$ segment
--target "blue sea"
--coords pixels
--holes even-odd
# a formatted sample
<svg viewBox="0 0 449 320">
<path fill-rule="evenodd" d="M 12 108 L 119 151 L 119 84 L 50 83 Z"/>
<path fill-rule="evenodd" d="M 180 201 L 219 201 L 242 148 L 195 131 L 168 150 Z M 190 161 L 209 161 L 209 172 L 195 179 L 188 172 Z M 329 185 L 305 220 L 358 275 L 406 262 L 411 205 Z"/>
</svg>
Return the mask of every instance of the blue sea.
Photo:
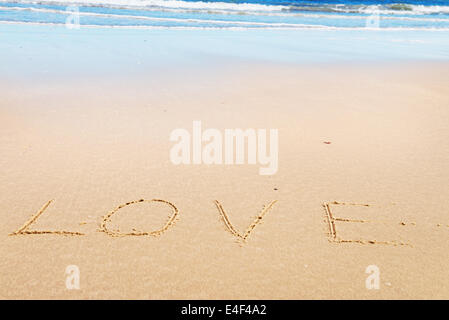
<svg viewBox="0 0 449 320">
<path fill-rule="evenodd" d="M 449 0 L 408 0 L 404 1 L 384 0 L 307 0 L 242 0 L 224 1 L 214 0 L 210 1 L 176 0 L 0 0 L 0 23 L 66 24 L 74 21 L 73 16 L 77 16 L 75 23 L 88 27 L 154 28 L 227 29 L 348 29 L 373 28 L 412 30 L 449 30 Z"/>
<path fill-rule="evenodd" d="M 97 71 L 102 74 L 115 70 L 119 75 L 129 71 L 146 73 L 169 66 L 197 66 L 212 61 L 219 64 L 231 61 L 290 63 L 308 63 L 370 61 L 415 61 L 419 60 L 436 61 L 449 61 L 449 0 L 274 0 L 193 1 L 189 0 L 0 0 L 0 74 L 14 76 L 25 70 L 27 74 L 45 75 L 68 72 L 85 74 Z"/>
</svg>

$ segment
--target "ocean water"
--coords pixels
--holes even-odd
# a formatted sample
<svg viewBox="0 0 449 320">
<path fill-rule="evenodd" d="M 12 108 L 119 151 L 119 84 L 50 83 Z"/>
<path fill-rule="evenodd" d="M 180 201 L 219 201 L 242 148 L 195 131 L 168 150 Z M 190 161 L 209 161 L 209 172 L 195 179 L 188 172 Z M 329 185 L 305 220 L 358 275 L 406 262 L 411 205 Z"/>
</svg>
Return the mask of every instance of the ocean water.
<svg viewBox="0 0 449 320">
<path fill-rule="evenodd" d="M 233 1 L 153 0 L 0 0 L 0 74 L 3 78 L 32 79 L 46 79 L 52 76 L 63 76 L 74 75 L 89 78 L 94 74 L 127 77 L 135 74 L 148 75 L 175 69 L 208 67 L 237 61 L 241 63 L 341 63 L 391 61 L 449 61 L 449 0 L 405 0 L 400 3 L 396 1 L 383 0 L 237 0 Z"/>
<path fill-rule="evenodd" d="M 191 29 L 322 29 L 342 30 L 365 29 L 449 31 L 449 0 L 304 0 L 211 0 L 207 1 L 179 0 L 0 0 L 0 23 L 62 25 L 77 23 L 81 26 L 111 28 L 137 28 L 152 29 L 156 28 Z"/>
</svg>

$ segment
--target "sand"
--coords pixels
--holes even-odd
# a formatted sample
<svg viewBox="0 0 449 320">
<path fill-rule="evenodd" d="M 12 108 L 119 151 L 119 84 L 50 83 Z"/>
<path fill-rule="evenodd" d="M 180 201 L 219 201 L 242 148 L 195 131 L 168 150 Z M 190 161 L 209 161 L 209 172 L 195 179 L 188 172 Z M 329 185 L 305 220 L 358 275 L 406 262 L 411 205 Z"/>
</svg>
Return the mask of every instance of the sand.
<svg viewBox="0 0 449 320">
<path fill-rule="evenodd" d="M 326 299 L 449 298 L 448 240 L 449 234 L 449 91 L 449 64 L 420 62 L 416 64 L 326 65 L 307 66 L 255 65 L 196 72 L 178 70 L 175 81 L 170 73 L 146 78 L 78 79 L 55 79 L 45 82 L 1 83 L 0 88 L 0 220 L 0 297 L 4 299 L 104 299 L 108 298 L 161 299 Z M 204 128 L 275 128 L 279 130 L 279 171 L 274 175 L 258 175 L 258 165 L 173 165 L 169 160 L 170 132 L 177 128 L 191 129 L 193 120 L 201 120 Z M 66 289 L 66 267 L 76 265 L 80 271 L 80 290 Z M 380 288 L 367 290 L 365 269 L 372 264 L 380 270 Z"/>
</svg>

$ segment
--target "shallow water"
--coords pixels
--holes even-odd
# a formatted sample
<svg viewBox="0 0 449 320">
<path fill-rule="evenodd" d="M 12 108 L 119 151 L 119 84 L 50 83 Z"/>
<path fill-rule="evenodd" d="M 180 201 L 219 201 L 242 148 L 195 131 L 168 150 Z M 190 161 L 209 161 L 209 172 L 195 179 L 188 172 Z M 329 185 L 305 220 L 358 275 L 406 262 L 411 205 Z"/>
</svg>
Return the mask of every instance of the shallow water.
<svg viewBox="0 0 449 320">
<path fill-rule="evenodd" d="M 144 0 L 42 0 L 38 1 L 22 0 L 0 0 L 0 22 L 59 24 L 73 23 L 75 19 L 82 26 L 154 28 L 261 28 L 301 28 L 342 29 L 370 28 L 420 30 L 434 30 L 449 29 L 449 0 L 434 0 L 428 1 L 410 0 L 399 3 L 388 0 L 327 0 L 323 1 L 281 0 L 198 1 Z"/>
<path fill-rule="evenodd" d="M 449 57 L 449 0 L 422 1 L 412 0 L 400 5 L 390 1 L 338 1 L 334 0 L 316 1 L 253 0 L 228 2 L 216 1 L 203 2 L 193 1 L 131 0 L 62 0 L 54 1 L 0 0 L 0 56 L 4 63 L 0 63 L 0 74 L 10 77 L 29 75 L 48 76 L 68 73 L 90 76 L 94 73 L 119 75 L 139 73 L 143 75 L 166 68 L 186 67 L 195 69 L 212 63 L 218 65 L 231 61 L 263 63 L 307 63 L 391 61 L 396 62 L 423 60 L 434 61 L 447 61 Z"/>
<path fill-rule="evenodd" d="M 4 77 L 79 75 L 89 77 L 95 74 L 103 76 L 108 74 L 126 78 L 129 74 L 140 74 L 144 76 L 151 76 L 152 72 L 185 68 L 206 70 L 210 67 L 236 63 L 240 65 L 272 63 L 300 64 L 343 63 L 387 61 L 398 63 L 410 61 L 449 61 L 449 32 L 416 31 L 347 30 L 203 30 L 182 30 L 164 29 L 158 30 L 94 28 L 68 29 L 62 26 L 45 26 L 0 24 L 0 50 L 3 63 L 0 63 L 0 73 Z"/>
</svg>

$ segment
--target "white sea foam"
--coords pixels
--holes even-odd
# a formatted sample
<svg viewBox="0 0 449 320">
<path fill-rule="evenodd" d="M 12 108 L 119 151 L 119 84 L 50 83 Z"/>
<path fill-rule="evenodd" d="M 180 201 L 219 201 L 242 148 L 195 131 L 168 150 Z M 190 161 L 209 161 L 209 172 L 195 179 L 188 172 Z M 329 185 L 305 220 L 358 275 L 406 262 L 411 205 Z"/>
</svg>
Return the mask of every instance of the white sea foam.
<svg viewBox="0 0 449 320">
<path fill-rule="evenodd" d="M 0 11 L 29 11 L 43 14 L 29 15 L 24 14 L 24 21 L 43 23 L 50 23 L 55 22 L 54 14 L 61 15 L 71 14 L 64 10 L 67 5 L 77 5 L 85 8 L 80 8 L 79 15 L 100 18 L 85 20 L 92 26 L 96 26 L 128 28 L 152 28 L 159 24 L 161 28 L 243 28 L 247 29 L 256 28 L 308 29 L 317 28 L 332 30 L 369 30 L 362 21 L 367 19 L 368 14 L 379 13 L 379 20 L 398 21 L 409 21 L 413 23 L 381 23 L 380 30 L 434 30 L 445 31 L 449 26 L 449 20 L 447 15 L 438 15 L 426 16 L 410 14 L 411 10 L 427 14 L 445 10 L 449 11 L 449 7 L 439 6 L 408 6 L 403 10 L 385 10 L 389 6 L 335 5 L 325 5 L 321 7 L 331 9 L 326 12 L 320 12 L 315 6 L 313 10 L 296 11 L 302 8 L 282 6 L 241 3 L 213 2 L 206 2 L 202 1 L 192 2 L 173 0 L 0 0 Z M 19 15 L 0 15 L 0 20 L 4 21 L 13 20 L 22 20 Z M 267 18 L 270 16 L 288 17 L 288 19 Z M 336 10 L 342 12 L 351 12 L 351 14 L 337 14 Z M 170 14 L 164 15 L 159 11 L 169 11 Z M 149 12 L 158 11 L 157 17 Z M 132 11 L 121 10 L 122 8 L 133 9 Z M 42 6 L 52 4 L 54 8 Z M 16 7 L 11 7 L 11 3 L 16 3 Z M 385 15 L 387 11 L 395 14 Z M 223 14 L 235 16 L 228 18 Z M 8 6 L 1 5 L 8 2 Z M 87 10 L 87 6 L 93 7 Z M 145 23 L 141 21 L 152 21 Z M 339 22 L 330 19 L 340 20 Z M 143 24 L 148 26 L 139 26 Z"/>
<path fill-rule="evenodd" d="M 156 17 L 122 14 L 97 13 L 93 12 L 86 12 L 80 11 L 79 15 L 89 16 L 108 17 L 119 18 L 138 19 L 160 21 L 175 21 L 180 22 L 184 21 L 189 22 L 204 22 L 202 21 L 221 23 L 243 23 L 247 24 L 253 22 L 245 21 L 219 20 L 209 19 L 176 18 L 160 18 Z M 366 20 L 366 15 L 350 15 L 352 16 L 343 15 L 306 13 L 273 13 L 259 13 L 257 15 L 290 17 L 298 17 L 322 19 L 360 20 Z M 392 16 L 379 16 L 380 20 L 418 21 L 429 22 L 445 22 L 449 23 L 449 18 L 440 18 Z M 7 11 L 29 11 L 45 13 L 71 14 L 63 10 L 29 7 L 12 7 L 0 6 L 0 10 Z M 291 23 L 273 23 L 278 25 L 296 25 Z M 254 24 L 262 25 L 265 24 L 272 24 L 272 23 L 254 22 Z"/>
<path fill-rule="evenodd" d="M 81 11 L 77 13 L 81 16 L 91 16 L 109 18 L 135 19 L 138 20 L 161 21 L 169 22 L 200 23 L 216 24 L 243 25 L 255 26 L 278 27 L 302 27 L 305 26 L 301 24 L 287 23 L 274 23 L 264 22 L 242 21 L 223 20 L 205 19 L 181 18 L 171 18 L 167 17 L 161 18 L 162 17 L 139 16 L 135 15 L 115 14 L 104 13 L 84 12 Z M 52 13 L 69 15 L 73 13 L 62 10 L 41 8 L 33 8 L 11 7 L 1 7 L 0 5 L 0 10 L 27 11 L 39 12 L 46 13 Z"/>
<path fill-rule="evenodd" d="M 216 26 L 212 27 L 188 26 L 153 26 L 131 25 L 100 25 L 82 24 L 81 28 L 102 29 L 125 29 L 148 30 L 241 30 L 239 31 L 248 30 L 280 30 L 276 27 L 263 27 L 259 28 L 249 27 L 220 27 Z M 377 28 L 355 27 L 338 27 L 318 25 L 296 25 L 298 26 L 282 28 L 282 30 L 320 30 L 335 31 L 339 30 L 352 31 L 365 31 L 369 32 L 373 31 L 378 32 L 405 31 L 445 32 L 449 32 L 449 28 L 431 28 L 411 27 Z M 38 25 L 45 26 L 66 27 L 65 23 L 34 22 L 5 21 L 0 20 L 0 24 L 19 25 Z"/>
<path fill-rule="evenodd" d="M 190 9 L 221 10 L 244 11 L 281 11 L 289 8 L 287 6 L 269 5 L 245 3 L 210 2 L 196 1 L 198 2 L 191 2 L 176 0 L 56 0 L 58 1 L 50 0 L 20 0 L 6 1 L 2 0 L 1 2 L 28 3 L 41 4 L 46 3 L 50 4 L 71 5 L 75 4 L 80 5 L 101 6 L 105 7 L 110 6 L 133 7 L 150 7 L 167 8 Z"/>
<path fill-rule="evenodd" d="M 41 4 L 48 4 L 65 6 L 70 5 L 108 7 L 157 9 L 164 10 L 190 10 L 206 12 L 211 11 L 223 13 L 235 12 L 253 14 L 297 12 L 318 12 L 351 13 L 369 14 L 377 13 L 381 15 L 410 15 L 449 14 L 449 6 L 423 5 L 405 5 L 397 7 L 393 5 L 372 5 L 368 6 L 364 5 L 330 4 L 325 4 L 314 6 L 298 6 L 276 5 L 270 5 L 251 3 L 218 2 L 196 1 L 167 0 L 0 0 L 0 3 Z"/>
<path fill-rule="evenodd" d="M 376 13 L 386 15 L 420 15 L 435 14 L 439 13 L 444 14 L 449 14 L 449 6 L 435 6 L 413 5 L 405 5 L 404 9 L 395 9 L 391 5 L 387 6 L 375 5 L 370 6 L 346 7 L 337 9 L 336 11 L 347 12 L 355 12 L 367 14 L 371 14 Z"/>
</svg>

